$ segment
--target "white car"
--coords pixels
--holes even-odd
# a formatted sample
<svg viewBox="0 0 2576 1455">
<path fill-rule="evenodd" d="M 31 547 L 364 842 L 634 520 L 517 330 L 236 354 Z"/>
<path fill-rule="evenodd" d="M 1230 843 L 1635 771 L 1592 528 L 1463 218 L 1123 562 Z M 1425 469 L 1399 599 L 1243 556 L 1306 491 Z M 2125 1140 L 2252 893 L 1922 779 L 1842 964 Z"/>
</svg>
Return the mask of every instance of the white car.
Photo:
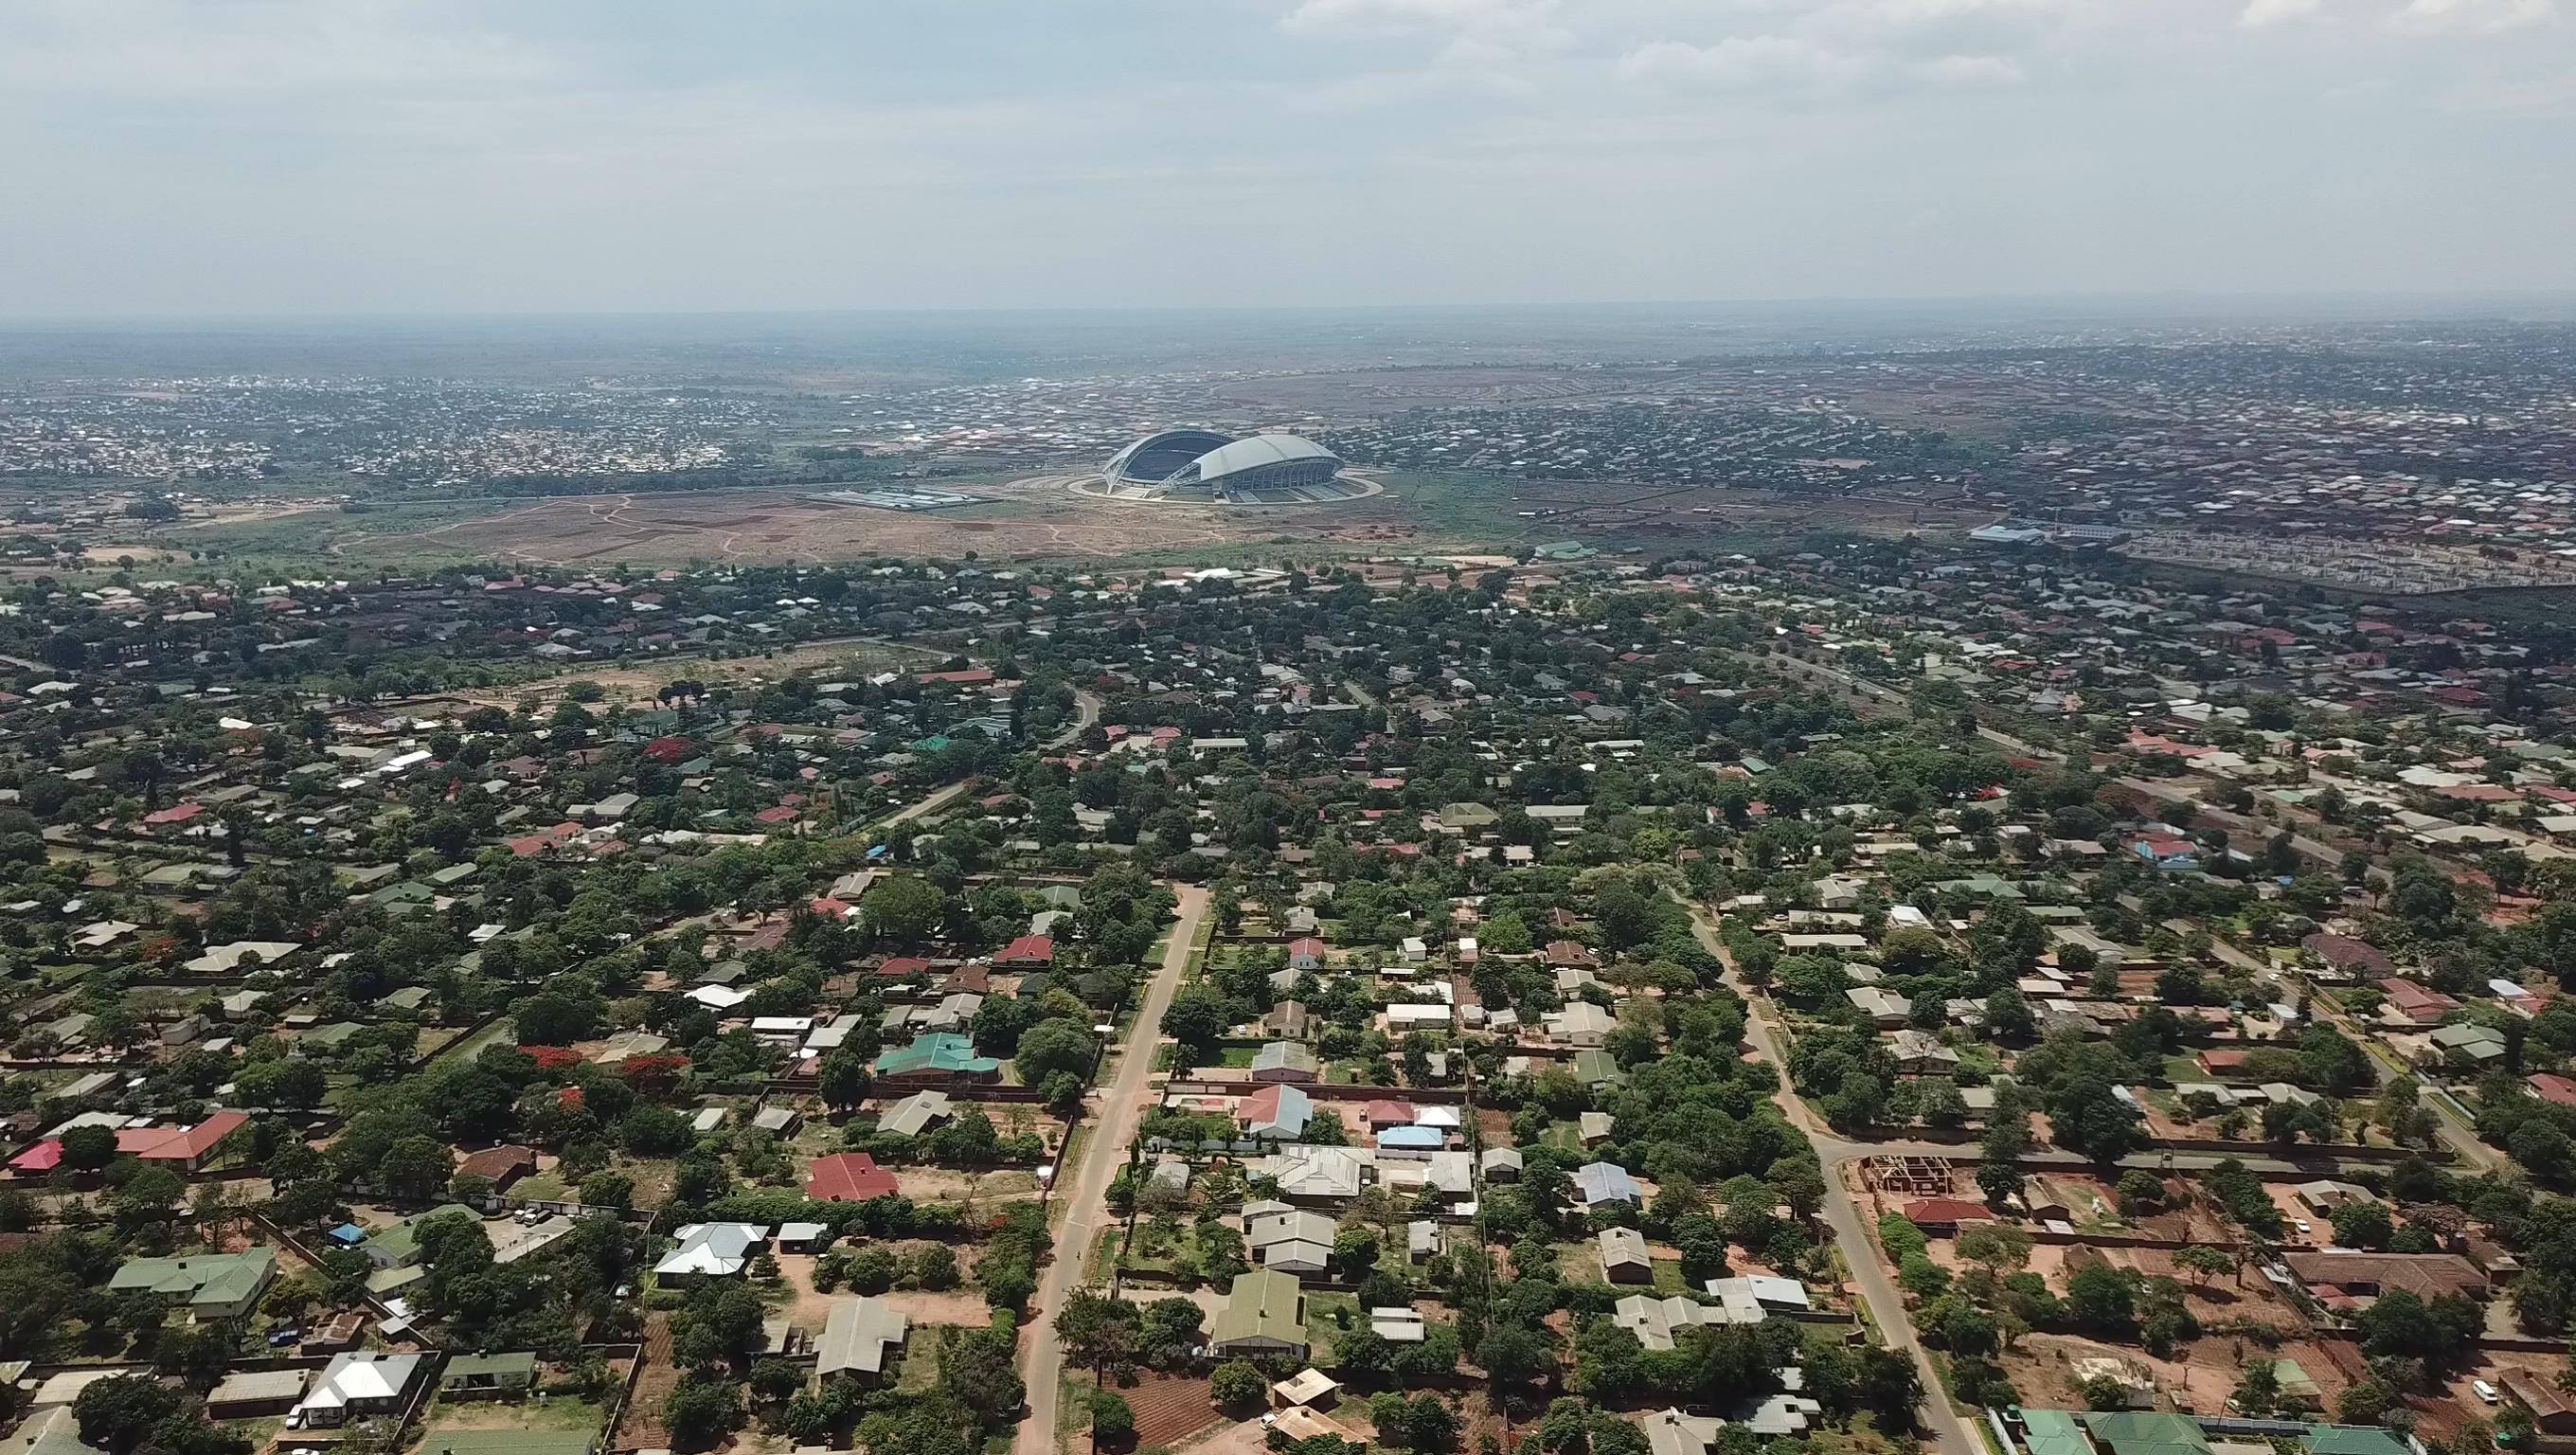
<svg viewBox="0 0 2576 1455">
<path fill-rule="evenodd" d="M 2500 1396 L 2496 1386 L 2483 1379 L 2476 1379 L 2471 1382 L 2472 1390 L 2483 1403 L 2493 1405 L 2499 1403 Z"/>
<path fill-rule="evenodd" d="M 2295 1219 L 2294 1224 L 2297 1231 L 2302 1234 L 2313 1234 L 2313 1225 L 2306 1219 Z"/>
</svg>

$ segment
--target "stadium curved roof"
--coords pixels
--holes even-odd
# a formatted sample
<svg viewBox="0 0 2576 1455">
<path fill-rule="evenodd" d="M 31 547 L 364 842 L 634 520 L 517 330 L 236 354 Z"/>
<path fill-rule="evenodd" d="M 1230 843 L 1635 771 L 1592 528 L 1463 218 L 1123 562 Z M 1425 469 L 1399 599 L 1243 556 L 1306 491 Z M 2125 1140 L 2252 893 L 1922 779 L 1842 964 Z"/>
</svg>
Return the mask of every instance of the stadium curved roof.
<svg viewBox="0 0 2576 1455">
<path fill-rule="evenodd" d="M 1260 434 L 1234 440 L 1207 452 L 1194 461 L 1200 480 L 1209 481 L 1265 466 L 1299 460 L 1338 461 L 1331 451 L 1303 437 L 1287 434 Z"/>
<path fill-rule="evenodd" d="M 1191 486 L 1219 488 L 1226 482 L 1278 482 L 1303 477 L 1328 479 L 1342 463 L 1332 452 L 1304 437 L 1283 433 L 1266 433 L 1237 438 L 1196 427 L 1162 430 L 1129 444 L 1110 459 L 1103 472 L 1110 484 L 1143 487 Z"/>
</svg>

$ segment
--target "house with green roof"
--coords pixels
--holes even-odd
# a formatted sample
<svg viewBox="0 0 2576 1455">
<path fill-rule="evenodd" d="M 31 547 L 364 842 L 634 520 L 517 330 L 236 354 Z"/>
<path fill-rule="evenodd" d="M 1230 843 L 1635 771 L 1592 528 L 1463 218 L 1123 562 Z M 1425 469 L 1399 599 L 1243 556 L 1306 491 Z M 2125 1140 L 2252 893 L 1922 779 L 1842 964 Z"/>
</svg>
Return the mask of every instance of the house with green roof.
<svg viewBox="0 0 2576 1455">
<path fill-rule="evenodd" d="M 1211 1324 L 1210 1349 L 1218 1355 L 1280 1354 L 1302 1359 L 1309 1352 L 1304 1299 L 1297 1278 L 1284 1272 L 1262 1268 L 1235 1276 L 1225 1305 Z"/>
<path fill-rule="evenodd" d="M 536 1354 L 524 1351 L 483 1355 L 462 1355 L 450 1357 L 440 1375 L 440 1392 L 444 1399 L 495 1398 L 524 1393 L 536 1382 L 538 1363 Z"/>
<path fill-rule="evenodd" d="M 2113 1455 L 2212 1455 L 2208 1438 L 2196 1422 L 2184 1415 L 2143 1411 L 2085 1412 L 2078 1417 L 2096 1441 Z"/>
<path fill-rule="evenodd" d="M 879 1078 L 929 1081 L 968 1080 L 988 1081 L 999 1079 L 1000 1063 L 997 1059 L 977 1054 L 968 1035 L 951 1032 L 928 1032 L 917 1037 L 907 1046 L 886 1051 L 877 1058 L 874 1069 Z"/>
<path fill-rule="evenodd" d="M 238 1253 L 130 1260 L 118 1269 L 109 1282 L 110 1292 L 140 1291 L 155 1294 L 186 1310 L 198 1321 L 241 1318 L 250 1313 L 277 1275 L 277 1260 L 273 1250 L 262 1247 Z"/>
<path fill-rule="evenodd" d="M 2095 1455 L 2093 1445 L 2074 1413 L 2066 1410 L 2024 1408 L 2021 1413 L 2024 1430 L 2024 1443 L 2029 1455 Z"/>
</svg>

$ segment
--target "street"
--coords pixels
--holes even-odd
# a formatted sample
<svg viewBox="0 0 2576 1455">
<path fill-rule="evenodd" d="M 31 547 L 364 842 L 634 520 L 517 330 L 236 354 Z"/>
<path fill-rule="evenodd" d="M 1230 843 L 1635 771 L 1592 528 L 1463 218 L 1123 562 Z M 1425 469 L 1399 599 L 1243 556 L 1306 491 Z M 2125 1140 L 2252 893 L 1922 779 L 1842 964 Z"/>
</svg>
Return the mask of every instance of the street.
<svg viewBox="0 0 2576 1455">
<path fill-rule="evenodd" d="M 1774 1099 L 1792 1124 L 1811 1139 L 1821 1163 L 1826 1191 L 1822 1211 L 1842 1257 L 1887 1345 L 1912 1357 L 1924 1388 L 1923 1415 L 1942 1455 L 1987 1455 L 1984 1443 L 1954 1409 L 1936 1367 L 1916 1338 L 1901 1294 L 1889 1278 L 1842 1178 L 1843 1165 L 1858 1158 L 1910 1150 L 1900 1144 L 1856 1144 L 1838 1137 L 1817 1120 L 1786 1083 L 1786 1060 L 1780 1040 L 1764 1013 L 1764 1004 L 1740 980 L 1713 923 L 1693 905 L 1693 930 L 1698 941 L 1725 965 L 1725 982 L 1747 1002 L 1746 1034 L 1759 1056 L 1783 1077 Z M 1956 1148 L 1934 1148 L 1933 1156 L 1956 1152 Z"/>
<path fill-rule="evenodd" d="M 1069 1186 L 1060 1167 L 1058 1189 L 1071 1195 L 1055 1238 L 1055 1252 L 1024 1320 L 1023 1376 L 1027 1389 L 1027 1409 L 1014 1438 L 1013 1455 L 1054 1455 L 1063 1357 L 1051 1316 L 1086 1279 L 1094 1237 L 1108 1223 L 1107 1192 L 1140 1126 L 1162 1018 L 1180 985 L 1211 896 L 1203 887 L 1177 886 L 1178 913 L 1162 962 L 1148 985 L 1141 1006 L 1121 1048 L 1114 1082 L 1100 1093 L 1082 1163 Z"/>
</svg>

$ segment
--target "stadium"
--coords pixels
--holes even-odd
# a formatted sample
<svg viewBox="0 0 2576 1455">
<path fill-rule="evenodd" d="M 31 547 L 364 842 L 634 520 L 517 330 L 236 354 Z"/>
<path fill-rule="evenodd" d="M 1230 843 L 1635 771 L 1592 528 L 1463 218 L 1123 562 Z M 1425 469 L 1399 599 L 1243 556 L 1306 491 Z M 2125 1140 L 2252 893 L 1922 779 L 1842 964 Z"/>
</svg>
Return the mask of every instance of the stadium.
<svg viewBox="0 0 2576 1455">
<path fill-rule="evenodd" d="M 1195 427 L 1159 431 L 1133 442 L 1113 456 L 1090 491 L 1115 500 L 1255 504 L 1300 504 L 1347 500 L 1375 492 L 1366 482 L 1341 477 L 1342 461 L 1326 448 L 1292 433 L 1261 433 L 1237 437 Z"/>
</svg>

